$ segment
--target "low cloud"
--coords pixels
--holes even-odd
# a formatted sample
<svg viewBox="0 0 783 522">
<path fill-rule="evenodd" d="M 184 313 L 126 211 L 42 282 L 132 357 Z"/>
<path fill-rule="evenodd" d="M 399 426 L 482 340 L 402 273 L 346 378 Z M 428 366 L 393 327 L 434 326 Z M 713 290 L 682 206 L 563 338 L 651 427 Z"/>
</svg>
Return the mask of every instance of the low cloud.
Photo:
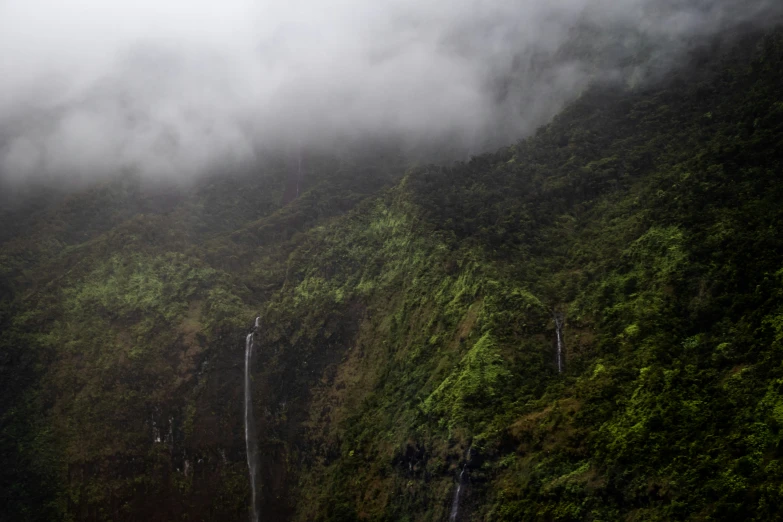
<svg viewBox="0 0 783 522">
<path fill-rule="evenodd" d="M 759 23 L 781 13 L 779 2 L 771 0 L 558 0 L 483 0 L 394 0 L 323 2 L 296 0 L 284 2 L 180 0 L 1 0 L 0 9 L 0 179 L 15 182 L 39 179 L 90 179 L 132 169 L 154 177 L 185 179 L 204 171 L 256 162 L 263 151 L 300 146 L 329 147 L 344 141 L 390 137 L 412 146 L 449 140 L 466 154 L 518 139 L 546 121 L 594 79 L 603 76 L 638 82 L 672 65 L 689 46 L 743 23 Z"/>
</svg>

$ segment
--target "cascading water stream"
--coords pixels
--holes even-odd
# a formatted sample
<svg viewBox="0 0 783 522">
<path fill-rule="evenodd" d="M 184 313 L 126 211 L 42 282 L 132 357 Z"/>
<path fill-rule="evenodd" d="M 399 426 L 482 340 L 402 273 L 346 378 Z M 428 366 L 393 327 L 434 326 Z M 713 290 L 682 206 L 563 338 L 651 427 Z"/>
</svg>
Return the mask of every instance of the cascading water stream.
<svg viewBox="0 0 783 522">
<path fill-rule="evenodd" d="M 465 461 L 457 480 L 457 485 L 454 494 L 449 518 L 449 522 L 456 522 L 459 512 L 460 501 L 464 483 L 465 476 L 471 452 L 471 448 L 468 448 L 465 455 Z"/>
<path fill-rule="evenodd" d="M 562 323 L 562 317 L 560 313 L 554 311 L 554 319 L 556 327 L 557 345 L 557 361 L 558 373 L 562 373 L 563 369 L 563 356 Z"/>
<path fill-rule="evenodd" d="M 250 374 L 250 370 L 253 346 L 253 339 L 254 333 L 258 330 L 260 318 L 257 316 L 252 332 L 246 337 L 245 358 L 244 393 L 245 417 L 245 434 L 247 459 L 251 489 L 251 522 L 258 522 L 258 516 L 256 496 L 257 460 L 257 443 L 252 408 Z"/>
<path fill-rule="evenodd" d="M 451 522 L 456 522 L 458 516 L 460 499 L 463 485 L 464 475 L 466 471 L 467 464 L 465 464 L 462 469 L 458 477 L 457 486 L 455 490 L 450 513 L 449 520 Z"/>
</svg>

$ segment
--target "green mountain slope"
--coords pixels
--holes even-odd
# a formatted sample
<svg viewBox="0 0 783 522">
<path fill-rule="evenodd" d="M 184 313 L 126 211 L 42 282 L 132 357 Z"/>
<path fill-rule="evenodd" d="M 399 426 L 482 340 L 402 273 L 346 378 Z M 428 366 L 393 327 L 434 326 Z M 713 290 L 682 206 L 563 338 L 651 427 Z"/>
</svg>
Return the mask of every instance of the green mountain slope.
<svg viewBox="0 0 783 522">
<path fill-rule="evenodd" d="M 399 157 L 367 154 L 350 161 L 312 157 L 313 181 L 302 197 L 283 208 L 284 167 L 235 178 L 219 178 L 157 203 L 127 180 L 32 214 L 2 246 L 2 432 L 4 499 L 11 520 L 242 520 L 250 500 L 242 421 L 244 337 L 260 314 L 252 383 L 260 453 L 260 512 L 266 520 L 448 520 L 456 504 L 458 520 L 773 520 L 783 505 L 781 450 L 783 417 L 783 236 L 780 232 L 783 194 L 783 34 L 744 39 L 733 49 L 640 90 L 596 85 L 536 135 L 509 148 L 446 167 L 426 166 L 403 171 Z M 558 332 L 563 340 L 562 372 L 558 371 Z"/>
</svg>

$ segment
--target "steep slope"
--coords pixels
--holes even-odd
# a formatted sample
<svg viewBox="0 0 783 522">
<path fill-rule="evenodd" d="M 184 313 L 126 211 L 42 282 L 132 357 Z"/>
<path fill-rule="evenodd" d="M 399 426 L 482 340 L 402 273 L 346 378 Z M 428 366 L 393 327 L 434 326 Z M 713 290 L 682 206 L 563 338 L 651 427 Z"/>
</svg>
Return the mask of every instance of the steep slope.
<svg viewBox="0 0 783 522">
<path fill-rule="evenodd" d="M 777 35 L 745 44 L 712 65 L 696 83 L 683 71 L 655 90 L 631 92 L 596 87 L 534 138 L 511 148 L 448 168 L 425 168 L 410 172 L 399 186 L 324 230 L 313 231 L 288 260 L 286 284 L 267 306 L 257 389 L 258 410 L 265 412 L 269 462 L 284 462 L 301 478 L 293 496 L 298 520 L 443 520 L 450 516 L 458 479 L 466 462 L 469 479 L 457 500 L 460 520 L 770 519 L 777 510 L 778 425 L 774 415 L 779 375 L 780 253 L 780 88 L 781 38 Z M 565 373 L 557 374 L 555 314 L 565 318 Z"/>
<path fill-rule="evenodd" d="M 401 160 L 363 158 L 346 168 L 322 159 L 324 182 L 311 184 L 303 197 L 282 208 L 283 176 L 273 171 L 232 186 L 203 186 L 153 211 L 128 210 L 111 218 L 63 219 L 74 231 L 92 230 L 86 240 L 52 244 L 62 234 L 43 218 L 3 245 L 3 373 L 3 447 L 7 504 L 14 519 L 139 520 L 241 520 L 247 516 L 249 493 L 241 422 L 244 337 L 260 314 L 252 382 L 261 464 L 259 509 L 266 520 L 771 520 L 781 508 L 783 281 L 781 220 L 783 127 L 783 34 L 747 37 L 735 47 L 641 90 L 597 84 L 538 134 L 512 147 L 449 167 L 414 167 L 395 185 L 371 196 L 400 169 Z M 229 213 L 237 193 L 260 202 Z M 82 209 L 97 196 L 85 194 L 72 208 Z"/>
<path fill-rule="evenodd" d="M 168 520 L 196 514 L 212 519 L 245 518 L 247 478 L 241 422 L 241 346 L 245 320 L 269 290 L 246 284 L 241 270 L 249 254 L 227 234 L 259 219 L 285 223 L 277 241 L 343 213 L 400 174 L 399 158 L 387 154 L 382 168 L 367 163 L 361 153 L 338 159 L 310 154 L 305 165 L 316 173 L 304 180 L 310 194 L 281 210 L 287 167 L 284 162 L 272 162 L 257 172 L 223 173 L 189 188 L 159 187 L 130 175 L 75 194 L 42 193 L 43 200 L 5 211 L 19 231 L 2 244 L 0 263 L 2 341 L 2 426 L 4 515 L 13 520 L 97 519 Z M 192 469 L 201 462 L 210 470 L 194 480 Z M 358 177 L 357 166 L 374 169 L 372 178 Z M 384 157 L 383 150 L 373 150 L 375 161 Z"/>
</svg>

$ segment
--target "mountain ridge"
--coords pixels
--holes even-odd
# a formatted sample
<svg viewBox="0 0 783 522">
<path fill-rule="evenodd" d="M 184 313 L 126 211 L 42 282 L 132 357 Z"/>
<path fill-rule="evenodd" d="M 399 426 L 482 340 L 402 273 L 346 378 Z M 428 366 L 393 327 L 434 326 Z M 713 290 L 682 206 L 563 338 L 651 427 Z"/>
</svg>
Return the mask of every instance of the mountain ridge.
<svg viewBox="0 0 783 522">
<path fill-rule="evenodd" d="M 2 302 L 3 375 L 20 377 L 6 382 L 2 437 L 9 516 L 19 519 L 138 520 L 234 520 L 246 518 L 249 496 L 241 415 L 244 336 L 259 314 L 252 397 L 259 435 L 261 515 L 271 520 L 446 520 L 456 504 L 458 520 L 770 520 L 780 507 L 780 347 L 783 303 L 780 220 L 783 113 L 780 100 L 783 40 L 779 30 L 747 38 L 694 73 L 686 70 L 644 89 L 593 87 L 531 138 L 459 164 L 405 168 L 399 159 L 377 166 L 375 176 L 362 176 L 366 164 L 340 170 L 327 160 L 310 159 L 313 176 L 301 197 L 283 208 L 284 169 L 249 176 L 240 198 L 229 180 L 157 206 L 154 201 L 121 209 L 117 223 L 98 214 L 41 225 L 42 234 L 3 242 L 2 281 L 9 290 Z M 564 315 L 565 366 L 558 374 L 556 313 Z M 78 233 L 91 225 L 95 234 L 80 244 Z M 234 214 L 232 202 L 258 196 Z M 71 226 L 75 244 L 64 247 Z M 156 442 L 161 425 L 170 431 Z"/>
</svg>

